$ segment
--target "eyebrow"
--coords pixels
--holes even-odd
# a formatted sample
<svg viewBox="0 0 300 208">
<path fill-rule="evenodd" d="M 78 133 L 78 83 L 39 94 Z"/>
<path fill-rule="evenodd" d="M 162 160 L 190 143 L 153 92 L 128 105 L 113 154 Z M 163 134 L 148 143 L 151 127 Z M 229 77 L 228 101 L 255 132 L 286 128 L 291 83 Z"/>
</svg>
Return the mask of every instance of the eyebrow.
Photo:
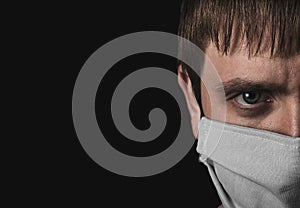
<svg viewBox="0 0 300 208">
<path fill-rule="evenodd" d="M 255 81 L 244 79 L 238 78 L 234 78 L 234 79 L 224 82 L 216 87 L 216 90 L 220 92 L 224 89 L 226 95 L 236 92 L 255 91 L 266 91 L 271 92 L 282 93 L 286 92 L 286 88 L 283 84 L 266 82 L 262 81 Z"/>
</svg>

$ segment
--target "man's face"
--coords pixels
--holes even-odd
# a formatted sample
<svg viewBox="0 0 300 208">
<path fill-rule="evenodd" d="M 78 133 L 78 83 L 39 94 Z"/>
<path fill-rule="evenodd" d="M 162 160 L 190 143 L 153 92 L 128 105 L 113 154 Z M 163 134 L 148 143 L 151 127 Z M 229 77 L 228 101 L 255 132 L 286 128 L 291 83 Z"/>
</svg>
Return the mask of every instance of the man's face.
<svg viewBox="0 0 300 208">
<path fill-rule="evenodd" d="M 290 58 L 276 58 L 270 59 L 267 54 L 249 58 L 247 52 L 237 52 L 232 55 L 220 55 L 215 47 L 209 46 L 206 51 L 207 55 L 217 71 L 224 86 L 226 97 L 226 105 L 227 111 L 226 118 L 226 122 L 238 125 L 267 130 L 295 137 L 300 137 L 300 55 L 296 55 Z M 202 104 L 205 116 L 212 119 L 219 120 L 219 117 L 212 118 L 211 104 L 208 91 L 216 91 L 216 88 L 206 89 L 202 81 L 201 89 Z M 200 78 L 208 82 L 206 74 L 208 69 L 205 66 Z"/>
</svg>

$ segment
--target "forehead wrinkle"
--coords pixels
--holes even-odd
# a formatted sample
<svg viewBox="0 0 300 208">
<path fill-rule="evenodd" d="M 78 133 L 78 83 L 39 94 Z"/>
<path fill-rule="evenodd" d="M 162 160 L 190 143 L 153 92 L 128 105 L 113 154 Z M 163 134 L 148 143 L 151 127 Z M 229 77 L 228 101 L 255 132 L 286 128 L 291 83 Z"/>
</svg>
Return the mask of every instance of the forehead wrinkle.
<svg viewBox="0 0 300 208">
<path fill-rule="evenodd" d="M 281 63 L 281 66 L 283 70 L 284 73 L 285 71 L 286 81 L 286 82 L 289 86 L 290 90 L 296 89 L 294 90 L 299 91 L 300 81 L 300 55 L 297 55 L 293 57 L 288 59 L 285 63 Z"/>
<path fill-rule="evenodd" d="M 291 88 L 298 90 L 298 88 L 300 81 L 300 55 L 297 55 L 290 58 L 279 58 L 279 57 L 272 59 L 268 57 L 253 57 L 249 60 L 246 54 L 237 53 L 231 56 L 221 56 L 218 52 L 216 48 L 211 44 L 208 49 L 207 52 L 209 59 L 213 64 L 218 72 L 221 80 L 225 82 L 231 79 L 236 78 L 246 79 L 255 81 L 268 82 L 276 83 L 283 86 L 286 86 L 291 93 Z"/>
</svg>

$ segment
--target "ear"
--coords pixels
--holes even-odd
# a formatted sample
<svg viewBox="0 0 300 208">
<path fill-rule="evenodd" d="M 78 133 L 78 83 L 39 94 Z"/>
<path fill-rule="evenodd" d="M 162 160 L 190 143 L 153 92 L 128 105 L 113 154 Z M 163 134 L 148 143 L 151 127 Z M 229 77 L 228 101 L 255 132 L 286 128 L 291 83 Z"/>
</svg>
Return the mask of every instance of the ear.
<svg viewBox="0 0 300 208">
<path fill-rule="evenodd" d="M 200 119 L 201 115 L 201 111 L 193 91 L 192 84 L 190 79 L 189 76 L 186 71 L 183 71 L 181 64 L 178 68 L 178 81 L 179 85 L 183 92 L 186 99 L 187 104 L 189 112 L 190 112 L 191 121 L 193 133 L 196 139 L 198 138 L 198 123 Z"/>
</svg>

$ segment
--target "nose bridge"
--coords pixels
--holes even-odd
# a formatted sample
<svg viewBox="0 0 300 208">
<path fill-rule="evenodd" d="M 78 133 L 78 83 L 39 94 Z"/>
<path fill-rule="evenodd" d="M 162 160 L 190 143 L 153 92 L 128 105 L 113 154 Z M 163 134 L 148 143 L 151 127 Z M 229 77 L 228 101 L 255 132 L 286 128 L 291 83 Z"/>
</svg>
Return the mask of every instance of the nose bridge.
<svg viewBox="0 0 300 208">
<path fill-rule="evenodd" d="M 289 99 L 283 110 L 283 117 L 282 117 L 284 120 L 285 126 L 281 126 L 284 128 L 284 134 L 295 137 L 300 137 L 300 101 L 298 96 L 296 96 Z"/>
</svg>

